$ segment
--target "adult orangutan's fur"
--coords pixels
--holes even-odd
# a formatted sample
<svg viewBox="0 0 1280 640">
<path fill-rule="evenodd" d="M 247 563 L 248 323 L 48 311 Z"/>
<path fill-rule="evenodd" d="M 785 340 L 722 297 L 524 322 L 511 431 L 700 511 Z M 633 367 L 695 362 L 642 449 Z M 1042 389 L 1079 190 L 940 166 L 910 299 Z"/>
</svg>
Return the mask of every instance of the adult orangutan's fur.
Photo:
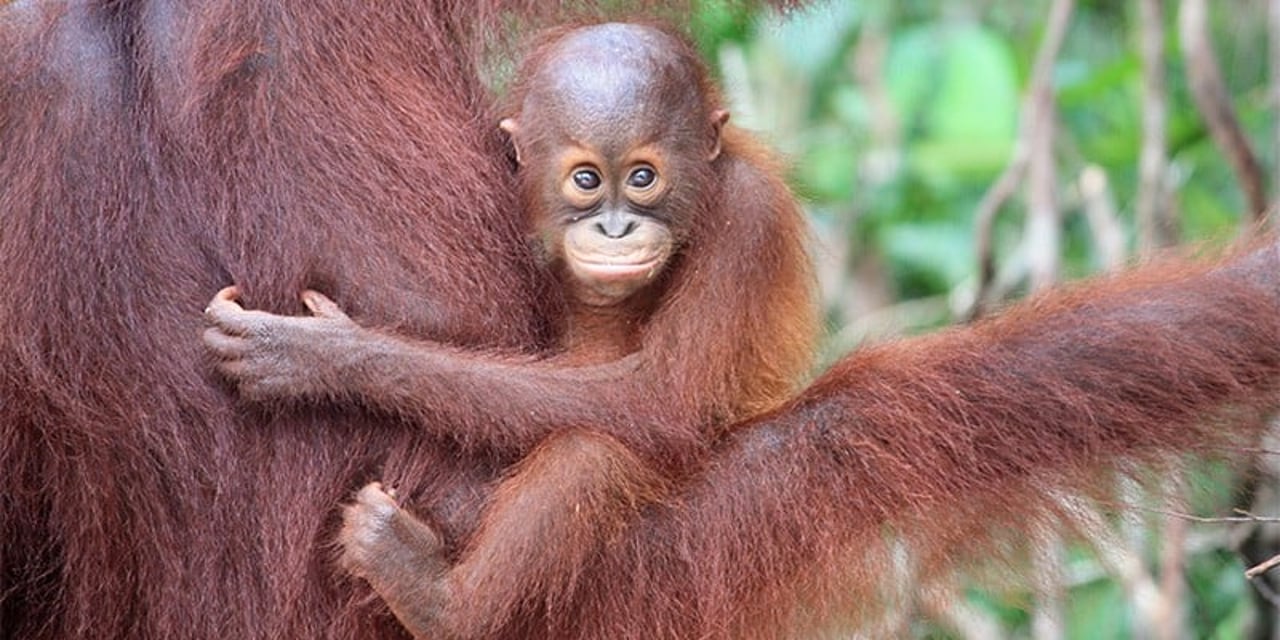
<svg viewBox="0 0 1280 640">
<path fill-rule="evenodd" d="M 506 23 L 500 2 L 388 0 L 380 3 L 101 1 L 0 4 L 0 461 L 0 636 L 7 638 L 370 638 L 403 633 L 361 583 L 345 578 L 332 560 L 340 504 L 373 478 L 398 486 L 407 506 L 446 527 L 447 542 L 463 540 L 493 482 L 519 455 L 503 445 L 502 424 L 420 425 L 341 402 L 259 407 L 245 404 L 213 374 L 199 341 L 202 306 L 219 287 L 238 283 L 248 307 L 299 314 L 298 292 L 309 287 L 328 293 L 360 322 L 473 349 L 534 351 L 545 346 L 560 308 L 545 302 L 548 284 L 521 235 L 508 162 L 476 69 L 484 29 Z M 1111 469 L 1249 441 L 1280 375 L 1280 258 L 1272 246 L 1220 266 L 1161 266 L 1037 299 L 974 327 L 863 349 L 841 361 L 785 406 L 731 430 L 664 501 L 648 508 L 572 581 L 577 587 L 516 617 L 500 638 L 792 637 L 802 629 L 825 628 L 875 593 L 886 530 L 897 531 L 911 554 L 928 565 L 973 548 L 991 532 L 1052 526 L 1050 494 L 1098 489 Z M 503 397 L 440 396 L 440 404 L 481 402 L 500 409 Z M 635 425 L 663 414 L 656 396 L 650 414 L 635 402 Z M 747 336 L 709 333 L 686 339 L 729 343 Z"/>
</svg>

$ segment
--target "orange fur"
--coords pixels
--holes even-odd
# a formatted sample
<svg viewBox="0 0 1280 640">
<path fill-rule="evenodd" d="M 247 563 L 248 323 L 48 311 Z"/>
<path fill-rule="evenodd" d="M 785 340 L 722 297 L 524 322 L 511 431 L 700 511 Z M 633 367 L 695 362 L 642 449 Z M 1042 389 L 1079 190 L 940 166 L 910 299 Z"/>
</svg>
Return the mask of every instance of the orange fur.
<svg viewBox="0 0 1280 640">
<path fill-rule="evenodd" d="M 670 33 L 647 27 L 611 24 L 568 31 L 542 45 L 560 55 L 530 54 L 548 68 L 524 66 L 516 93 L 532 91 L 537 80 L 558 87 L 549 99 L 543 90 L 506 123 L 517 132 L 525 206 L 553 256 L 568 290 L 577 284 L 559 248 L 567 225 L 592 224 L 579 203 L 565 209 L 560 178 L 583 163 L 580 147 L 563 148 L 576 132 L 558 129 L 585 117 L 575 85 L 557 82 L 559 73 L 596 73 L 582 65 L 607 64 L 613 78 L 629 76 L 627 96 L 610 101 L 609 130 L 583 132 L 600 148 L 624 154 L 638 139 L 660 147 L 664 160 L 657 173 L 671 183 L 651 212 L 679 240 L 678 253 L 656 282 L 605 309 L 569 294 L 565 351 L 529 366 L 488 356 L 442 353 L 439 347 L 351 328 L 363 339 L 340 339 L 329 326 L 306 337 L 281 337 L 310 327 L 282 317 L 242 335 L 246 350 L 222 349 L 222 369 L 243 385 L 261 379 L 285 381 L 278 394 L 294 397 L 302 387 L 325 396 L 356 397 L 363 403 L 413 417 L 424 425 L 469 423 L 473 430 L 523 431 L 518 450 L 534 449 L 499 486 L 453 568 L 439 570 L 444 549 L 432 527 L 401 510 L 380 519 L 386 499 L 368 490 L 348 510 L 341 540 L 348 569 L 369 581 L 416 637 L 489 638 L 538 604 L 557 610 L 573 599 L 580 575 L 644 509 L 666 497 L 672 476 L 686 473 L 726 425 L 782 404 L 811 366 L 817 315 L 803 217 L 768 157 L 742 133 L 729 128 L 722 139 L 704 135 L 723 112 L 714 95 L 691 93 L 689 85 L 710 85 L 693 48 Z M 566 406 L 556 406 L 558 393 L 633 412 L 662 407 L 662 420 L 585 423 Z M 455 405 L 440 406 L 441 391 L 459 378 L 469 381 Z M 278 351 L 283 342 L 313 352 L 300 368 L 288 365 L 298 354 Z M 330 368 L 321 362 L 359 362 L 371 358 L 380 361 L 373 369 Z M 582 62 L 599 47 L 622 47 L 603 62 Z M 594 171 L 614 165 L 594 152 L 587 157 Z M 237 338 L 238 326 L 225 326 L 216 344 Z M 500 415 L 474 418 L 480 407 L 496 408 Z M 414 369 L 430 357 L 448 364 Z M 324 380 L 290 387 L 295 378 Z M 232 309 L 233 318 L 248 318 L 251 313 Z M 709 163 L 706 148 L 720 151 Z"/>
<path fill-rule="evenodd" d="M 707 368 L 680 373 L 666 395 L 584 396 L 582 379 L 551 383 L 532 417 L 502 414 L 502 393 L 479 397 L 461 377 L 435 394 L 440 410 L 419 416 L 435 428 L 342 401 L 245 406 L 214 377 L 197 340 L 208 293 L 235 281 L 255 308 L 299 313 L 298 290 L 323 288 L 362 322 L 475 350 L 541 352 L 562 310 L 542 302 L 555 287 L 525 243 L 499 135 L 487 118 L 475 53 L 509 8 L 534 12 L 533 2 L 394 1 L 358 8 L 326 2 L 125 2 L 11 2 L 0 6 L 0 334 L 0 631 L 5 638 L 394 638 L 404 633 L 363 585 L 342 577 L 327 546 L 339 529 L 338 505 L 373 478 L 398 486 L 403 503 L 443 528 L 449 549 L 465 539 L 494 481 L 546 435 L 531 426 L 543 410 L 570 412 L 569 427 L 639 432 L 674 424 L 672 407 L 692 407 L 689 388 L 732 399 L 780 385 L 771 374 L 746 383 L 737 376 L 789 340 L 755 334 L 779 307 L 714 281 L 738 260 L 689 259 L 699 276 L 663 307 L 671 314 L 718 314 L 734 296 L 747 298 L 753 315 L 709 318 L 696 332 Z M 1096 491 L 1105 471 L 1246 442 L 1257 430 L 1256 413 L 1273 406 L 1280 365 L 1280 259 L 1270 246 L 1211 269 L 1158 267 L 1037 299 L 987 323 L 853 353 L 780 408 L 734 426 L 707 451 L 687 456 L 668 498 L 640 509 L 552 600 L 524 611 L 492 636 L 500 638 L 787 638 L 832 624 L 851 608 L 874 605 L 888 529 L 905 534 L 909 552 L 931 566 L 991 538 L 1000 528 L 1023 534 L 1054 525 L 1051 492 Z M 687 337 L 671 330 L 653 333 L 661 353 L 684 354 Z M 633 435 L 626 451 L 661 452 L 657 442 Z M 781 255 L 744 264 L 769 273 Z M 752 229 L 733 222 L 735 243 Z"/>
</svg>

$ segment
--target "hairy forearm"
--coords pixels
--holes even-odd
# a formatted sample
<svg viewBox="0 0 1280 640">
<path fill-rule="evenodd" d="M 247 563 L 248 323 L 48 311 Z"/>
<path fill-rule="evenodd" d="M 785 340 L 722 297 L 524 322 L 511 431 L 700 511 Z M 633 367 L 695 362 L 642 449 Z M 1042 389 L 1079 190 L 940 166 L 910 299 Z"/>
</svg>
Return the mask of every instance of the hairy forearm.
<svg viewBox="0 0 1280 640">
<path fill-rule="evenodd" d="M 841 362 L 808 391 L 791 416 L 780 418 L 776 429 L 801 439 L 816 438 L 834 462 L 853 463 L 841 476 L 856 485 L 875 484 L 871 492 L 855 492 L 882 519 L 926 512 L 933 505 L 1006 490 L 1014 483 L 1046 481 L 1051 486 L 1070 486 L 1067 478 L 1100 464 L 1158 462 L 1165 456 L 1251 446 L 1250 436 L 1262 425 L 1260 417 L 1277 406 L 1280 383 L 1280 274 L 1273 252 L 1253 254 L 1222 268 L 1169 276 L 1168 271 L 1132 274 L 1026 303 L 988 322 L 916 340 L 870 348 Z M 795 427 L 787 422 L 822 421 Z"/>
<path fill-rule="evenodd" d="M 238 302 L 238 289 L 228 286 L 211 299 L 205 313 L 210 325 L 201 338 L 215 358 L 218 370 L 236 384 L 243 398 L 258 402 L 295 399 L 355 401 L 375 410 L 402 415 L 429 433 L 455 440 L 465 447 L 521 456 L 555 431 L 572 427 L 609 435 L 651 462 L 676 464 L 698 454 L 708 433 L 697 395 L 674 393 L 671 372 L 649 365 L 639 353 L 601 364 L 578 366 L 573 354 L 539 356 L 474 352 L 359 326 L 330 299 L 310 290 L 302 298 L 312 315 L 282 316 L 259 310 L 245 310 Z"/>
<path fill-rule="evenodd" d="M 603 432 L 643 451 L 661 451 L 687 446 L 697 437 L 691 416 L 672 418 L 668 402 L 661 420 L 657 419 L 660 398 L 654 398 L 655 387 L 636 356 L 600 365 L 570 367 L 553 358 L 535 358 L 461 351 L 430 342 L 414 341 L 381 332 L 367 331 L 359 355 L 341 367 L 342 388 L 369 407 L 404 415 L 423 428 L 454 439 L 469 448 L 488 448 L 519 453 L 526 451 L 558 429 L 579 428 Z"/>
</svg>

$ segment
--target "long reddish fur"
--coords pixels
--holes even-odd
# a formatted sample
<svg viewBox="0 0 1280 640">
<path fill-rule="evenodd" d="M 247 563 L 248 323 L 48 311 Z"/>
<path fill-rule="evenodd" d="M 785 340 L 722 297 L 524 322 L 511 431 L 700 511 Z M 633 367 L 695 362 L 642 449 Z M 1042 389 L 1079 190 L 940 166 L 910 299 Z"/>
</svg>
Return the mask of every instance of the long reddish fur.
<svg viewBox="0 0 1280 640">
<path fill-rule="evenodd" d="M 9 3 L 0 10 L 0 317 L 0 636 L 16 638 L 395 637 L 402 633 L 362 586 L 337 574 L 330 549 L 339 505 L 366 480 L 381 478 L 400 486 L 411 506 L 465 522 L 513 456 L 498 449 L 452 444 L 387 416 L 325 408 L 247 409 L 213 377 L 199 349 L 200 309 L 212 291 L 235 281 L 256 308 L 298 313 L 297 291 L 320 287 L 363 320 L 470 348 L 531 350 L 546 343 L 557 311 L 544 305 L 548 276 L 530 268 L 498 131 L 486 118 L 473 44 L 502 19 L 500 2 L 380 3 L 375 9 L 310 0 L 289 3 L 171 2 Z M 1240 446 L 1256 432 L 1258 412 L 1273 406 L 1280 363 L 1279 257 L 1268 247 L 1220 266 L 1152 268 L 1037 299 L 977 326 L 863 349 L 834 366 L 787 405 L 732 430 L 671 500 L 650 509 L 579 578 L 580 589 L 513 624 L 501 637 L 791 637 L 800 629 L 821 631 L 875 590 L 886 529 L 898 532 L 915 557 L 940 563 L 996 531 L 1053 527 L 1051 493 L 1098 490 L 1100 470 L 1160 462 L 1167 455 Z"/>
</svg>

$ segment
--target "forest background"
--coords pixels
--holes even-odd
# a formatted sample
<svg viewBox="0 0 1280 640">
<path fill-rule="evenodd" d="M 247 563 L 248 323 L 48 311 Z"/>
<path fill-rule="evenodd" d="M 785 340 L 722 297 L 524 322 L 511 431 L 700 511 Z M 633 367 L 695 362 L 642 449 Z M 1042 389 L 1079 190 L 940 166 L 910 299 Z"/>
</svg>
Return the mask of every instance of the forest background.
<svg viewBox="0 0 1280 640">
<path fill-rule="evenodd" d="M 693 30 L 726 89 L 735 123 L 757 131 L 789 160 L 791 182 L 813 218 L 829 334 L 823 356 L 828 361 L 868 340 L 882 340 L 966 321 L 1038 290 L 1175 251 L 1205 251 L 1258 231 L 1280 188 L 1276 150 L 1280 145 L 1280 0 L 830 0 L 781 15 L 719 1 L 703 0 Z M 1280 551 L 1274 455 L 1260 455 L 1250 476 L 1201 463 L 1184 476 L 1153 478 L 1150 486 L 1117 478 L 1118 504 L 1065 504 L 1062 530 L 1031 546 L 1042 548 L 1019 566 L 987 567 L 951 585 L 943 577 L 917 575 L 907 557 L 885 581 L 899 591 L 900 602 L 884 623 L 900 638 L 1280 638 L 1280 600 L 1268 574 L 1248 579 L 1245 571 Z"/>
</svg>

